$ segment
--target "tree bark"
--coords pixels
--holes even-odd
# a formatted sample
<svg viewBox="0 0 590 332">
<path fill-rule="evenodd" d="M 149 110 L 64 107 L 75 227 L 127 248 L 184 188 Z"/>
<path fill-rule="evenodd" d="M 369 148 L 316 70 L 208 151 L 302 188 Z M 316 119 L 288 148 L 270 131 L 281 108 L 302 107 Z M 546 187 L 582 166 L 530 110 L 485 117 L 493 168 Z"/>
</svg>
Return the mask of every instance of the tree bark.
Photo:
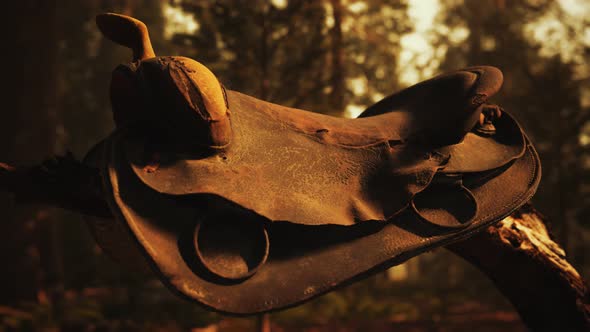
<svg viewBox="0 0 590 332">
<path fill-rule="evenodd" d="M 590 331 L 590 292 L 588 286 L 573 266 L 568 262 L 564 251 L 549 235 L 542 216 L 532 206 L 528 205 L 498 223 L 467 239 L 446 247 L 451 251 L 477 267 L 492 279 L 501 292 L 510 300 L 527 326 L 534 331 Z"/>
<path fill-rule="evenodd" d="M 510 216 L 471 237 L 447 246 L 448 249 L 476 266 L 495 282 L 500 291 L 511 301 L 527 326 L 534 331 L 590 331 L 590 290 L 577 271 L 566 259 L 564 250 L 552 240 L 544 223 L 543 217 L 531 205 L 525 205 Z M 26 168 L 16 168 L 0 163 L 0 191 L 11 191 L 22 201 L 35 201 L 48 203 L 86 214 L 102 217 L 110 217 L 110 212 L 101 195 L 100 190 L 96 190 L 98 171 L 77 162 L 70 155 L 52 159 L 41 166 Z"/>
</svg>

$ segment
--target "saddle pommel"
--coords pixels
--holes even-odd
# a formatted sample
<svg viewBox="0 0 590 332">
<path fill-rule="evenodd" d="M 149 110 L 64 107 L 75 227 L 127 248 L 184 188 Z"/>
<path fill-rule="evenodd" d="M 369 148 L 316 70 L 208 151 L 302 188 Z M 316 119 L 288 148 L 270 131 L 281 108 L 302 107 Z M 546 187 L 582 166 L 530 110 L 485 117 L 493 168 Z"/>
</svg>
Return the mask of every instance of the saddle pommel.
<svg viewBox="0 0 590 332">
<path fill-rule="evenodd" d="M 172 56 L 157 57 L 152 48 L 146 24 L 138 20 L 124 15 L 108 13 L 96 16 L 97 24 L 102 33 L 111 40 L 133 50 L 132 64 L 121 65 L 114 70 L 111 83 L 111 99 L 116 127 L 126 127 L 141 123 L 163 134 L 175 136 L 190 145 L 194 144 L 214 148 L 222 148 L 228 145 L 231 137 L 231 127 L 229 117 L 229 107 L 224 89 L 216 77 L 208 68 L 196 61 L 186 57 Z"/>
<path fill-rule="evenodd" d="M 152 92 L 150 97 L 155 99 L 156 111 L 156 119 L 168 119 L 170 125 L 167 131 L 177 133 L 190 142 L 215 148 L 221 148 L 229 144 L 231 135 L 231 128 L 229 116 L 229 107 L 224 89 L 216 77 L 208 68 L 196 61 L 185 57 L 173 56 L 169 57 L 159 57 L 142 62 L 138 72 L 142 80 L 146 82 Z"/>
</svg>

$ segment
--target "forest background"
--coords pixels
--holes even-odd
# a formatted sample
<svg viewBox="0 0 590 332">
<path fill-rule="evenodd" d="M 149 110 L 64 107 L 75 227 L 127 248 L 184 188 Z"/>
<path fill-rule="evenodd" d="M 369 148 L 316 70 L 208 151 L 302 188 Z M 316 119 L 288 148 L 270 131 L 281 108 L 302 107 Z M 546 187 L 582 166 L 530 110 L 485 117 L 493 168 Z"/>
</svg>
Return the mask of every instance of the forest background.
<svg viewBox="0 0 590 332">
<path fill-rule="evenodd" d="M 540 153 L 544 175 L 533 204 L 547 217 L 553 237 L 565 248 L 569 260 L 588 281 L 590 270 L 590 3 L 582 0 L 362 0 L 214 0 L 84 0 L 27 0 L 3 2 L 7 15 L 1 32 L 4 43 L 0 152 L 1 160 L 24 165 L 69 149 L 79 158 L 96 142 L 114 129 L 108 94 L 111 70 L 118 64 L 130 61 L 130 52 L 102 37 L 94 23 L 95 14 L 110 11 L 134 16 L 147 23 L 157 55 L 188 55 L 209 67 L 228 88 L 280 104 L 338 116 L 354 117 L 369 105 L 398 90 L 442 72 L 472 65 L 485 64 L 499 67 L 504 73 L 504 87 L 493 100 L 519 119 Z M 174 297 L 152 277 L 127 270 L 101 253 L 79 215 L 47 207 L 18 205 L 7 195 L 0 195 L 0 258 L 3 263 L 0 275 L 0 329 L 113 331 L 186 330 L 210 325 L 224 331 L 254 328 L 255 318 L 225 318 Z M 270 315 L 275 328 L 284 330 L 354 328 L 372 330 L 411 327 L 457 330 L 476 324 L 482 329 L 524 329 L 513 309 L 482 273 L 441 248 L 354 285 L 322 297 L 300 307 Z"/>
</svg>

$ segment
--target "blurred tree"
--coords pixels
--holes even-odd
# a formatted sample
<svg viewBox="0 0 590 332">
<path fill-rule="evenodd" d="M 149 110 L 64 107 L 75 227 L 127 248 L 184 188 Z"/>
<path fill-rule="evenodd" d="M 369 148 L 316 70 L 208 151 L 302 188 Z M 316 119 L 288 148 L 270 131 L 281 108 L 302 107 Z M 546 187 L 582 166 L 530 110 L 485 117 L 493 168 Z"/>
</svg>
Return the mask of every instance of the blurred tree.
<svg viewBox="0 0 590 332">
<path fill-rule="evenodd" d="M 277 103 L 338 115 L 350 104 L 368 105 L 384 95 L 392 92 L 397 85 L 395 77 L 395 60 L 399 35 L 410 28 L 405 12 L 405 5 L 397 1 L 392 4 L 384 4 L 380 1 L 314 1 L 306 0 L 245 2 L 228 0 L 208 1 L 194 1 L 186 0 L 171 3 L 193 16 L 199 28 L 195 33 L 177 33 L 172 38 L 181 48 L 181 53 L 191 56 L 208 65 L 229 88 Z M 375 79 L 379 81 L 369 90 L 367 82 Z"/>
<path fill-rule="evenodd" d="M 343 62 L 344 60 L 344 55 L 342 29 L 342 25 L 343 5 L 341 0 L 331 0 L 330 3 L 332 9 L 333 25 L 330 30 L 331 44 L 331 86 L 330 102 L 333 110 L 343 110 L 345 103 L 345 71 Z"/>
<path fill-rule="evenodd" d="M 325 8 L 322 2 L 305 0 L 290 1 L 283 6 L 264 1 L 255 1 L 249 2 L 226 0 L 224 1 L 181 1 L 178 5 L 187 12 L 192 13 L 199 27 L 196 34 L 174 34 L 173 41 L 184 46 L 182 52 L 208 65 L 229 88 L 275 102 L 294 105 L 304 105 L 323 98 L 322 89 L 329 77 L 327 73 L 321 74 L 320 68 L 326 68 L 328 47 L 327 30 L 323 25 L 326 18 Z M 284 82 L 289 82 L 289 89 L 281 89 Z"/>
<path fill-rule="evenodd" d="M 5 74 L 10 81 L 3 89 L 4 108 L 9 111 L 3 113 L 4 119 L 0 123 L 0 136 L 3 143 L 0 149 L 3 158 L 17 162 L 31 162 L 41 156 L 47 156 L 54 152 L 59 143 L 60 138 L 55 129 L 61 127 L 58 91 L 55 79 L 59 72 L 57 39 L 59 32 L 55 1 L 28 1 L 26 2 L 11 2 L 5 9 L 12 13 L 5 22 L 8 26 L 1 31 L 6 48 L 13 51 L 9 54 L 4 53 L 6 65 Z M 57 231 L 51 210 L 16 207 L 8 204 L 8 200 L 2 199 L 3 221 L 0 226 L 0 233 L 8 235 L 0 243 L 0 256 L 4 267 L 0 279 L 0 301 L 7 303 L 17 303 L 25 301 L 47 300 L 48 297 L 59 297 L 63 288 L 61 284 L 61 257 L 58 252 Z"/>
</svg>

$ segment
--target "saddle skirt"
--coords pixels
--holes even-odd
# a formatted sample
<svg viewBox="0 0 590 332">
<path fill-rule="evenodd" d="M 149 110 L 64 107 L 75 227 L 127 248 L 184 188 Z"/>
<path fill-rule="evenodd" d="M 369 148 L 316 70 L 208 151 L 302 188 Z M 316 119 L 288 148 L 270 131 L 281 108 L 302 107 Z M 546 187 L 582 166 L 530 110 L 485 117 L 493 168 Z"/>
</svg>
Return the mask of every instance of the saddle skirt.
<svg viewBox="0 0 590 332">
<path fill-rule="evenodd" d="M 499 108 L 484 102 L 501 87 L 502 77 L 498 69 L 485 66 L 467 68 L 428 80 L 388 97 L 368 109 L 358 119 L 342 119 L 268 103 L 237 92 L 226 90 L 204 66 L 183 57 L 156 57 L 146 43 L 136 50 L 135 33 L 146 40 L 147 31 L 141 22 L 121 15 L 107 14 L 96 19 L 102 31 L 113 39 L 134 49 L 134 63 L 113 72 L 112 99 L 118 129 L 94 149 L 88 159 L 100 165 L 105 196 L 116 218 L 129 232 L 127 244 L 137 244 L 158 277 L 174 291 L 213 310 L 233 314 L 252 314 L 290 307 L 375 272 L 400 263 L 416 255 L 466 237 L 503 218 L 528 201 L 538 187 L 541 171 L 537 153 L 513 117 Z"/>
</svg>

